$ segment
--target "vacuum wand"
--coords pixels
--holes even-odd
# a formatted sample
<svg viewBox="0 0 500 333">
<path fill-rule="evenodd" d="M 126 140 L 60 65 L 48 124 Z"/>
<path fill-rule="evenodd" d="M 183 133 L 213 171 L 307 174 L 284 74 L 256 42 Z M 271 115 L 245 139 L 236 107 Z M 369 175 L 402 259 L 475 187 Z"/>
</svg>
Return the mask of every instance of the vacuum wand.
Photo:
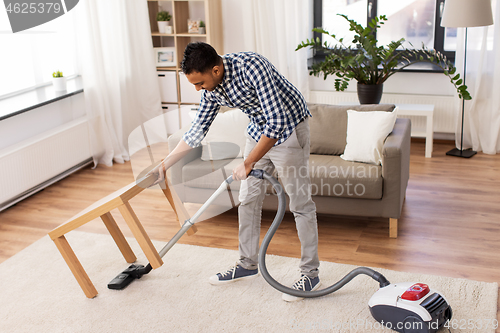
<svg viewBox="0 0 500 333">
<path fill-rule="evenodd" d="M 232 176 L 229 176 L 191 218 L 186 220 L 181 228 L 174 236 L 159 252 L 159 256 L 162 258 L 177 242 L 196 222 L 203 213 L 213 202 L 219 195 L 227 189 L 227 185 L 231 184 L 233 180 Z M 121 290 L 128 286 L 134 279 L 138 279 L 152 270 L 151 263 L 146 266 L 133 264 L 116 276 L 108 285 L 109 289 Z M 259 170 L 252 170 L 251 175 L 255 174 L 260 176 Z"/>
</svg>

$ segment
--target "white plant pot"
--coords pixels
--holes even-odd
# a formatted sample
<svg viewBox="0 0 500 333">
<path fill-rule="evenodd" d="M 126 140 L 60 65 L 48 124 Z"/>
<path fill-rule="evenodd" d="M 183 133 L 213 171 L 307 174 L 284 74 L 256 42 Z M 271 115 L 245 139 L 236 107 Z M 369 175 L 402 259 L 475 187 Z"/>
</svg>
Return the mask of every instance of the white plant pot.
<svg viewBox="0 0 500 333">
<path fill-rule="evenodd" d="M 52 78 L 54 89 L 56 91 L 66 91 L 66 77 L 61 77 L 57 78 Z"/>
<path fill-rule="evenodd" d="M 169 26 L 170 26 L 170 21 L 157 21 L 158 25 L 159 34 L 160 33 L 171 33 L 171 29 L 170 32 L 166 31 L 166 27 Z"/>
<path fill-rule="evenodd" d="M 205 34 L 206 32 L 205 27 L 199 27 L 198 33 L 201 34 Z"/>
</svg>

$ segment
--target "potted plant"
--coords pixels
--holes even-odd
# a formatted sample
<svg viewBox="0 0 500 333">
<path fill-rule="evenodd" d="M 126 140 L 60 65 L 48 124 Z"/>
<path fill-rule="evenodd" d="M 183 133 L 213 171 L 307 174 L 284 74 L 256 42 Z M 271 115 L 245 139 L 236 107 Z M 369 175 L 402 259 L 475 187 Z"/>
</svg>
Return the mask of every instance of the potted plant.
<svg viewBox="0 0 500 333">
<path fill-rule="evenodd" d="M 199 24 L 199 28 L 198 33 L 200 34 L 204 34 L 206 33 L 206 29 L 204 28 L 206 28 L 205 24 L 203 20 L 201 20 Z"/>
<path fill-rule="evenodd" d="M 157 14 L 157 20 L 159 32 L 160 33 L 171 33 L 171 28 L 169 29 L 170 31 L 168 32 L 166 32 L 167 28 L 167 26 L 169 26 L 171 18 L 171 16 L 168 11 L 159 11 Z"/>
<path fill-rule="evenodd" d="M 53 78 L 52 79 L 55 92 L 56 91 L 65 91 L 66 89 L 66 78 L 64 77 L 62 72 L 58 71 L 52 73 Z"/>
<path fill-rule="evenodd" d="M 347 87 L 349 82 L 352 78 L 358 82 L 358 98 L 361 104 L 378 104 L 382 95 L 383 83 L 394 74 L 415 63 L 424 62 L 432 63 L 442 69 L 444 74 L 449 77 L 451 82 L 457 90 L 459 97 L 467 100 L 472 99 L 455 67 L 444 55 L 437 51 L 428 49 L 423 44 L 421 49 L 408 49 L 403 46 L 404 38 L 392 42 L 385 46 L 378 46 L 374 33 L 387 19 L 385 14 L 375 18 L 365 27 L 350 19 L 346 15 L 338 14 L 346 19 L 350 25 L 349 30 L 355 33 L 352 45 L 345 45 L 343 38 L 338 38 L 321 28 L 316 28 L 312 31 L 330 36 L 340 43 L 332 47 L 325 42 L 322 44 L 319 38 L 311 40 L 308 39 L 297 46 L 296 50 L 308 47 L 326 52 L 325 60 L 313 65 L 309 75 L 318 76 L 323 73 L 325 79 L 330 75 L 336 75 L 335 86 L 336 91 L 344 91 Z"/>
</svg>

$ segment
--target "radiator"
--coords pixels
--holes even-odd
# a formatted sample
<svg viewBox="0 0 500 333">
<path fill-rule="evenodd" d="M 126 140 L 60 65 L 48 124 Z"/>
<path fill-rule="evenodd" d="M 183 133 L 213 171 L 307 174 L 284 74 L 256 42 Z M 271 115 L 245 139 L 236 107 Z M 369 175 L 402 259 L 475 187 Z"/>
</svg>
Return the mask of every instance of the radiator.
<svg viewBox="0 0 500 333">
<path fill-rule="evenodd" d="M 457 99 L 453 96 L 421 95 L 383 93 L 381 103 L 402 104 L 434 104 L 434 132 L 445 133 L 455 133 L 455 128 L 456 116 L 458 108 Z M 343 92 L 321 91 L 311 91 L 309 95 L 309 100 L 311 103 L 330 104 L 335 104 L 351 102 L 358 103 L 357 92 Z M 420 129 L 426 126 L 425 117 L 405 117 L 410 118 L 412 123 L 412 128 Z"/>
<path fill-rule="evenodd" d="M 16 203 L 26 197 L 65 177 L 72 172 L 92 162 L 88 126 L 86 118 L 80 118 L 4 149 L 0 151 L 0 211 Z"/>
</svg>

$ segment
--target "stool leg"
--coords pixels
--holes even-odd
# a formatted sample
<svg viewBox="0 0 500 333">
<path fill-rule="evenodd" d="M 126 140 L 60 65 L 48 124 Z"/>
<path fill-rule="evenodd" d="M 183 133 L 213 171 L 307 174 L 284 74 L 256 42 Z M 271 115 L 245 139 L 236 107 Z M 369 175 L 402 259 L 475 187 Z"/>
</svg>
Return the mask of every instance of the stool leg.
<svg viewBox="0 0 500 333">
<path fill-rule="evenodd" d="M 130 247 L 123 234 L 119 228 L 110 212 L 107 212 L 101 216 L 101 218 L 114 240 L 121 252 L 125 259 L 129 263 L 134 263 L 137 259 L 135 255 Z"/>
<path fill-rule="evenodd" d="M 85 294 L 89 298 L 94 298 L 98 293 L 72 249 L 64 236 L 59 237 L 54 239 L 53 240 L 63 257 L 76 279 Z"/>
<path fill-rule="evenodd" d="M 162 187 L 162 191 L 165 196 L 167 199 L 173 210 L 176 215 L 176 217 L 179 221 L 179 215 L 176 209 L 174 201 L 170 188 L 167 186 L 164 190 Z"/>
<path fill-rule="evenodd" d="M 185 221 L 190 217 L 182 202 L 178 196 L 176 192 L 170 189 L 170 182 L 165 182 L 165 188 L 161 187 L 163 192 L 165 196 L 169 202 L 181 226 L 183 225 Z M 197 230 L 196 226 L 194 225 L 187 231 L 187 235 L 191 236 L 195 234 Z"/>
<path fill-rule="evenodd" d="M 148 236 L 143 227 L 129 203 L 125 202 L 124 204 L 118 207 L 118 208 L 128 225 L 142 249 L 152 267 L 156 269 L 162 266 L 163 262 Z"/>
</svg>

